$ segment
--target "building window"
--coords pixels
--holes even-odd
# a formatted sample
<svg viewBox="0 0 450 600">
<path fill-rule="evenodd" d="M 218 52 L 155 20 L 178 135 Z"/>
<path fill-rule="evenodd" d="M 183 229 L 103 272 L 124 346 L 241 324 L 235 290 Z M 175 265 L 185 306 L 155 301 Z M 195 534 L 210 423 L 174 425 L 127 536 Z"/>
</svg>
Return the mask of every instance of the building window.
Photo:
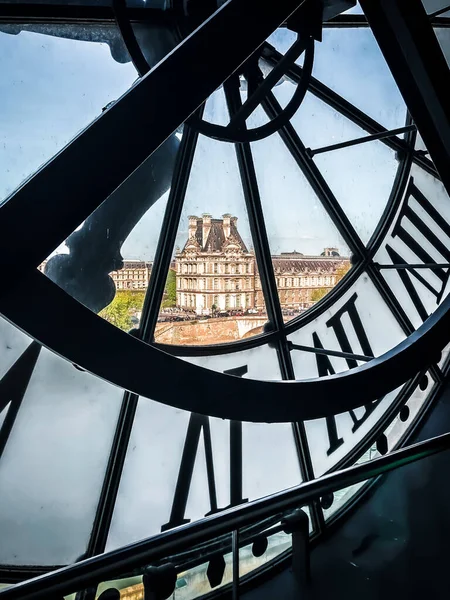
<svg viewBox="0 0 450 600">
<path fill-rule="evenodd" d="M 246 266 L 246 273 L 250 273 L 250 263 L 247 263 Z"/>
<path fill-rule="evenodd" d="M 218 272 L 218 264 L 216 263 L 214 263 L 214 274 L 217 274 Z"/>
<path fill-rule="evenodd" d="M 219 280 L 218 278 L 214 278 L 214 290 L 218 290 L 219 288 Z M 217 266 L 216 264 L 215 266 Z"/>
</svg>

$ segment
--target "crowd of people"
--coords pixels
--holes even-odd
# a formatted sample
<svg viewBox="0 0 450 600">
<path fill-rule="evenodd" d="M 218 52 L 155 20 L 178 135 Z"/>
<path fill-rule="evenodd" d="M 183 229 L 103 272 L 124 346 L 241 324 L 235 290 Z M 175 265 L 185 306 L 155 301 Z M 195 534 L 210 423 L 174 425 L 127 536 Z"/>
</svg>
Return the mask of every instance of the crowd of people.
<svg viewBox="0 0 450 600">
<path fill-rule="evenodd" d="M 238 309 L 221 310 L 219 309 L 211 311 L 211 313 L 199 315 L 194 311 L 175 307 L 171 308 L 163 308 L 160 313 L 158 320 L 158 322 L 171 322 L 188 321 L 202 319 L 218 318 L 237 317 L 249 315 L 255 316 L 266 315 L 265 311 L 259 311 L 255 309 L 242 310 Z"/>
<path fill-rule="evenodd" d="M 159 323 L 170 322 L 191 321 L 200 319 L 221 318 L 251 316 L 264 316 L 267 314 L 265 310 L 260 310 L 252 308 L 247 310 L 233 309 L 222 310 L 218 309 L 214 310 L 207 314 L 199 314 L 194 311 L 175 307 L 171 308 L 163 308 L 160 313 L 158 320 Z M 303 313 L 308 307 L 296 308 L 295 309 L 283 308 L 282 311 L 283 316 L 295 317 Z"/>
</svg>

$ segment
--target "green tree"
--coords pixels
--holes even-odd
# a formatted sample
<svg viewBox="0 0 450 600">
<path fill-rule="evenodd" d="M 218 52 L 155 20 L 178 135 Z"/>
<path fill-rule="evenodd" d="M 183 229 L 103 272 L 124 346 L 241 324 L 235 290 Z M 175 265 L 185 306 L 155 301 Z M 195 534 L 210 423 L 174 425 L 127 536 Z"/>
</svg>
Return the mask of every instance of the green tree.
<svg viewBox="0 0 450 600">
<path fill-rule="evenodd" d="M 349 261 L 347 262 L 342 262 L 340 266 L 336 268 L 335 275 L 335 285 L 340 282 L 350 269 L 351 265 Z M 311 302 L 317 302 L 323 298 L 330 291 L 330 288 L 321 287 L 314 289 L 311 293 Z"/>
<path fill-rule="evenodd" d="M 321 288 L 317 288 L 311 291 L 311 301 L 313 302 L 317 302 L 323 298 L 330 290 L 331 289 L 322 287 Z"/>
<path fill-rule="evenodd" d="M 350 261 L 345 261 L 347 262 L 342 262 L 340 266 L 336 269 L 335 273 L 336 279 L 336 285 L 343 278 L 350 269 L 351 267 Z"/>
<path fill-rule="evenodd" d="M 132 328 L 133 324 L 132 319 L 133 314 L 142 310 L 145 296 L 145 291 L 122 290 L 118 290 L 112 302 L 99 313 L 100 316 L 109 322 L 123 330 L 128 331 Z"/>
<path fill-rule="evenodd" d="M 168 308 L 176 306 L 176 272 L 170 268 L 167 278 L 163 298 L 162 304 L 162 308 Z"/>
</svg>

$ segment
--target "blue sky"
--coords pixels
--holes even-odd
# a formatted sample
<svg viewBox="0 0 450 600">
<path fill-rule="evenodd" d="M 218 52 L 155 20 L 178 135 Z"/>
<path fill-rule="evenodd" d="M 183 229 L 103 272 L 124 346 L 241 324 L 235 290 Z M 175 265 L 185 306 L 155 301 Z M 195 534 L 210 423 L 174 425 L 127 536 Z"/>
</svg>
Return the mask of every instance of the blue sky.
<svg viewBox="0 0 450 600">
<path fill-rule="evenodd" d="M 112 60 L 108 45 L 59 38 L 27 32 L 11 35 L 0 32 L 0 63 L 2 75 L 0 82 L 0 199 L 4 198 L 26 177 L 52 156 L 99 114 L 104 106 L 124 93 L 136 78 L 136 72 L 131 63 L 122 65 Z"/>
<path fill-rule="evenodd" d="M 5 198 L 18 185 L 98 115 L 107 103 L 120 97 L 137 78 L 132 63 L 120 64 L 114 61 L 106 44 L 62 39 L 23 31 L 17 35 L 0 34 L 0 62 L 2 73 L 0 88 L 0 199 Z M 277 135 L 253 145 L 255 164 L 260 183 L 260 192 L 267 222 L 272 252 L 296 250 L 309 254 L 319 253 L 326 245 L 336 245 L 345 253 L 345 244 L 284 147 Z M 324 41 L 316 46 L 314 69 L 315 76 L 387 127 L 398 127 L 404 125 L 405 111 L 403 103 L 370 31 L 366 29 L 336 30 L 324 30 Z M 318 156 L 316 160 L 333 191 L 364 241 L 368 240 L 386 203 L 397 166 L 393 153 L 379 142 L 369 144 Z M 227 211 L 238 216 L 240 229 L 249 246 L 251 241 L 233 146 L 201 137 L 196 154 L 177 241 L 178 246 L 183 244 L 187 234 L 187 215 L 208 212 L 217 218 Z M 292 121 L 306 146 L 317 147 L 364 135 L 362 131 L 309 94 Z M 123 246 L 122 253 L 125 257 L 153 259 L 167 194 L 152 207 L 135 228 Z M 208 101 L 206 114 L 213 120 L 222 121 L 226 116 L 222 94 L 220 90 Z M 287 30 L 281 30 L 272 37 L 272 42 L 281 49 L 288 47 L 295 37 Z M 287 102 L 293 91 L 292 83 L 286 82 L 276 87 L 276 95 L 282 104 Z M 256 112 L 253 123 L 261 122 L 262 116 Z"/>
</svg>

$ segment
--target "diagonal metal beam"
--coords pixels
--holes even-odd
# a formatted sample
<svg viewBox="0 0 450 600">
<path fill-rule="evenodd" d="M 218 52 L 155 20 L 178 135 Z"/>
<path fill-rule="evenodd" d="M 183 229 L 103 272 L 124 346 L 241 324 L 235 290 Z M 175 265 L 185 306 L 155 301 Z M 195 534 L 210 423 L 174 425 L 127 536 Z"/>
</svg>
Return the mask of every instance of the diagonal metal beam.
<svg viewBox="0 0 450 600">
<path fill-rule="evenodd" d="M 213 91 L 246 60 L 282 22 L 302 4 L 301 0 L 280 0 L 275 3 L 262 3 L 257 0 L 229 0 L 153 69 L 12 195 L 0 209 L 0 263 L 10 282 L 19 278 L 25 271 L 36 267 L 136 169 L 140 166 Z M 234 43 L 229 44 L 231 35 Z"/>
<path fill-rule="evenodd" d="M 387 133 L 389 131 L 375 120 L 327 86 L 318 79 L 311 77 L 310 81 L 309 90 L 312 94 L 324 102 L 361 128 L 371 134 Z M 432 161 L 424 156 L 420 152 L 413 153 L 413 161 L 429 173 L 435 177 L 440 178 L 438 173 Z M 409 151 L 408 145 L 404 140 L 393 137 L 389 137 L 379 140 L 383 143 L 396 152 L 402 152 Z M 277 63 L 282 56 L 278 51 L 273 48 L 270 44 L 266 43 L 264 47 L 264 58 L 272 65 Z M 303 70 L 299 65 L 293 64 L 286 73 L 286 77 L 290 79 L 296 84 L 301 81 Z"/>
<path fill-rule="evenodd" d="M 345 212 L 342 208 L 301 140 L 292 123 L 288 122 L 279 131 L 280 136 L 292 156 L 301 170 L 342 237 L 355 257 L 361 260 L 366 254 L 365 247 Z M 273 119 L 282 112 L 282 108 L 272 92 L 262 101 L 262 106 L 268 117 Z"/>
<path fill-rule="evenodd" d="M 376 39 L 422 137 L 445 187 L 450 194 L 450 174 L 448 168 L 450 153 L 450 71 L 421 0 L 361 0 L 361 4 Z"/>
<path fill-rule="evenodd" d="M 367 136 L 355 138 L 342 142 L 318 148 L 314 149 L 308 149 L 309 154 L 312 156 L 358 145 L 367 143 L 372 141 L 381 140 L 387 138 L 391 138 L 400 134 L 416 130 L 415 124 L 399 128 Z"/>
</svg>

